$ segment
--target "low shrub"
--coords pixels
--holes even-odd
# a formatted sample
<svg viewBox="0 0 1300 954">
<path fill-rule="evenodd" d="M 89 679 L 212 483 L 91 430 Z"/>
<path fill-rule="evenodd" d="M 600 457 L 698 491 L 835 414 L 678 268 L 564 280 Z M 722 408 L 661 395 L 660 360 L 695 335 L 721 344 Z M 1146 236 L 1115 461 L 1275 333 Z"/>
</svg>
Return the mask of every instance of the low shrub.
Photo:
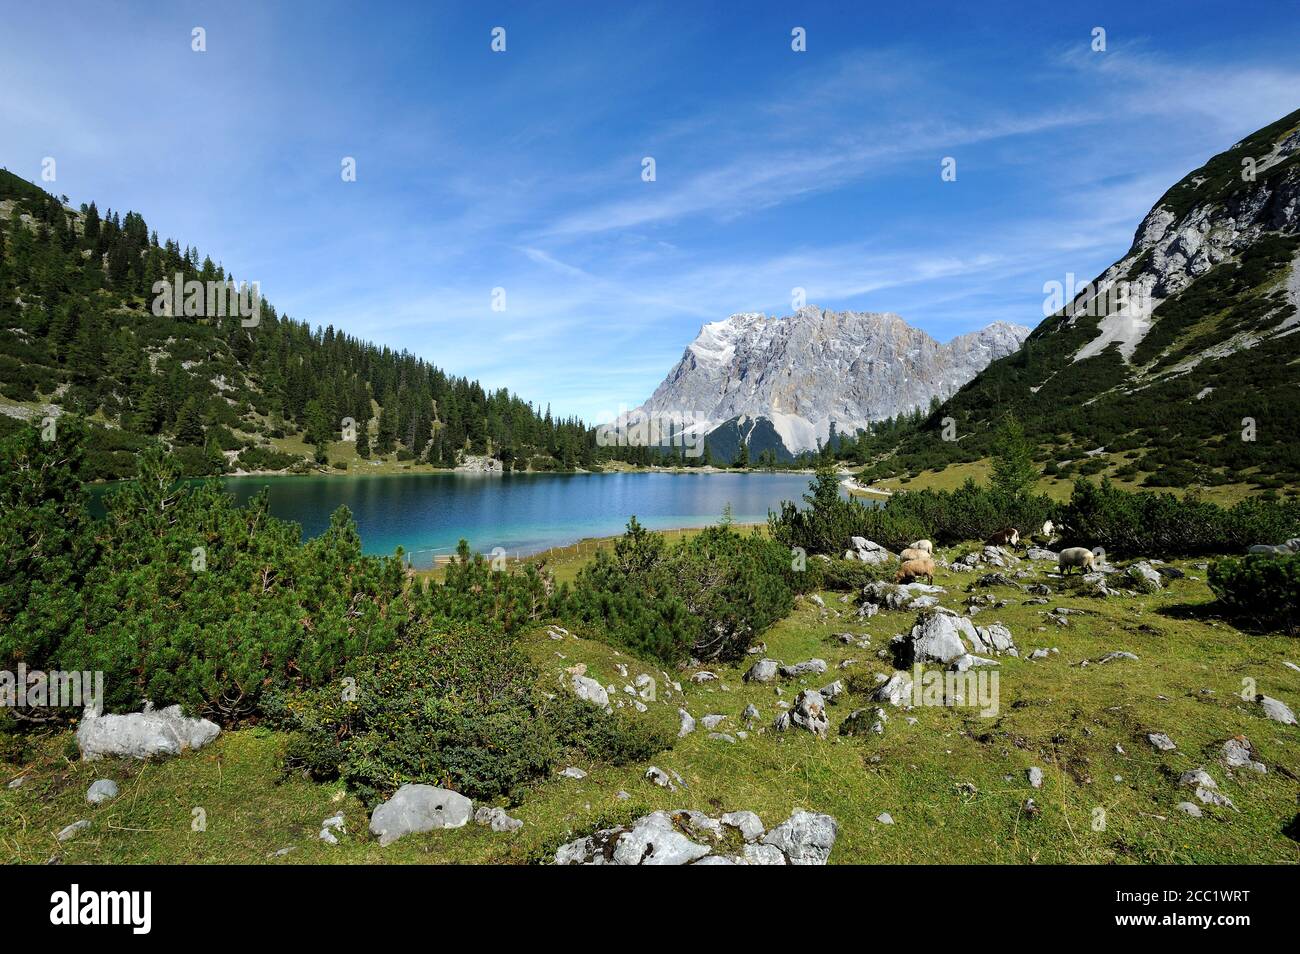
<svg viewBox="0 0 1300 954">
<path fill-rule="evenodd" d="M 281 724 L 292 731 L 285 767 L 305 770 L 318 779 L 341 778 L 372 806 L 407 781 L 446 786 L 478 800 L 505 797 L 518 802 L 527 786 L 550 775 L 564 754 L 574 752 L 613 762 L 644 759 L 672 744 L 672 733 L 628 720 L 570 696 L 559 695 L 549 701 L 538 686 L 536 670 L 513 637 L 496 628 L 469 623 L 445 627 L 422 623 L 391 652 L 356 660 L 348 669 L 350 681 L 298 693 L 285 702 Z"/>
<path fill-rule="evenodd" d="M 1060 507 L 1046 495 L 1012 494 L 981 486 L 970 480 L 954 491 L 923 490 L 897 492 L 881 505 L 872 505 L 840 496 L 839 475 L 830 467 L 820 467 L 803 501 L 809 506 L 802 510 L 790 500 L 782 503 L 780 512 L 768 514 L 771 538 L 788 547 L 801 547 L 808 552 L 839 556 L 847 549 L 850 536 L 861 536 L 897 552 L 921 537 L 929 539 L 939 546 L 970 540 L 983 540 L 1005 526 L 1016 526 L 1026 536 L 1057 515 Z"/>
<path fill-rule="evenodd" d="M 625 535 L 616 542 L 613 555 L 599 550 L 595 560 L 581 570 L 572 590 L 564 589 L 557 600 L 557 613 L 603 628 L 612 640 L 634 651 L 673 664 L 696 659 L 734 659 L 741 658 L 756 636 L 792 610 L 794 593 L 804 586 L 803 574 L 796 569 L 788 548 L 755 534 L 743 535 L 725 525 L 712 527 L 671 547 L 632 518 Z"/>
<path fill-rule="evenodd" d="M 1189 493 L 1181 498 L 1171 493 L 1127 492 L 1104 480 L 1099 485 L 1082 479 L 1076 481 L 1070 502 L 1062 514 L 1067 544 L 1104 548 L 1108 554 L 1168 557 L 1242 552 L 1255 543 L 1277 544 L 1300 535 L 1300 502 L 1248 498 L 1227 509 Z"/>
<path fill-rule="evenodd" d="M 1258 626 L 1283 628 L 1289 635 L 1294 635 L 1300 622 L 1300 555 L 1253 554 L 1242 558 L 1226 558 L 1212 563 L 1208 575 L 1209 585 L 1229 614 L 1252 622 Z"/>
</svg>

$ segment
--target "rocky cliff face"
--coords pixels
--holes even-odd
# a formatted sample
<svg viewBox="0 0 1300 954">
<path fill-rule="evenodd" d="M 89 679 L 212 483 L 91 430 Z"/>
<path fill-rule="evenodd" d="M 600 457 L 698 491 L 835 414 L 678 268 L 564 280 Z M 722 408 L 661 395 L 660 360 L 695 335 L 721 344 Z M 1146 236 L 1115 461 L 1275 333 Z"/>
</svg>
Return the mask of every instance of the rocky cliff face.
<svg viewBox="0 0 1300 954">
<path fill-rule="evenodd" d="M 640 410 L 651 415 L 675 414 L 699 422 L 705 431 L 737 417 L 770 421 L 788 451 L 795 453 L 815 448 L 818 440 L 826 440 L 833 421 L 840 432 L 850 433 L 869 423 L 928 406 L 933 398 L 946 399 L 991 362 L 1019 348 L 1030 329 L 1000 321 L 943 345 L 891 313 L 836 312 L 808 306 L 786 319 L 748 312 L 705 325 L 674 368 Z"/>
<path fill-rule="evenodd" d="M 1093 282 L 1095 295 L 1104 297 L 1108 290 L 1127 284 L 1143 307 L 1087 308 L 1080 301 L 1074 311 L 1104 316 L 1098 324 L 1098 334 L 1074 355 L 1075 361 L 1096 356 L 1114 343 L 1126 361 L 1131 361 L 1137 348 L 1160 317 L 1156 311 L 1163 302 L 1176 299 L 1218 265 L 1235 261 L 1271 233 L 1294 234 L 1300 230 L 1300 132 L 1295 127 L 1296 113 L 1238 143 L 1180 181 L 1162 197 L 1139 225 L 1130 251 Z M 1216 343 L 1233 351 L 1259 342 L 1258 333 Z M 1073 327 L 1079 319 L 1071 318 L 1064 326 Z M 1295 303 L 1294 275 L 1290 299 Z"/>
<path fill-rule="evenodd" d="M 1008 414 L 1018 418 L 1028 436 L 1052 454 L 1061 476 L 1106 474 L 1157 488 L 1240 483 L 1273 490 L 1300 484 L 1300 391 L 1295 384 L 1300 352 L 1300 166 L 1300 111 L 1295 111 L 1226 149 L 1171 187 L 1143 219 L 1126 254 L 1036 328 L 1018 351 L 989 365 L 880 465 L 883 471 L 906 473 L 939 460 L 973 460 L 990 453 L 994 425 Z M 939 440 L 940 420 L 952 417 L 962 438 L 950 444 Z"/>
</svg>

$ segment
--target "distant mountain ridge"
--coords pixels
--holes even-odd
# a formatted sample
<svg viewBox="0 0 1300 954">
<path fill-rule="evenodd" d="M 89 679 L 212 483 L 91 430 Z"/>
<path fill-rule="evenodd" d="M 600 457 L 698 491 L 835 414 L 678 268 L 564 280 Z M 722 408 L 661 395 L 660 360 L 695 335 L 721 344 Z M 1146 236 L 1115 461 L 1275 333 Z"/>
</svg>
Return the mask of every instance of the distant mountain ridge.
<svg viewBox="0 0 1300 954">
<path fill-rule="evenodd" d="M 945 400 L 992 361 L 1016 350 L 1030 333 L 1030 328 L 1000 321 L 942 344 L 893 313 L 834 311 L 807 305 L 788 318 L 743 312 L 704 326 L 673 369 L 638 411 L 649 416 L 675 415 L 696 422 L 697 428 L 710 434 L 710 445 L 725 457 L 744 435 L 753 455 L 771 448 L 782 458 L 815 449 L 829 439 L 832 423 L 840 434 L 850 434 L 872 423 L 929 406 L 933 399 Z"/>
</svg>

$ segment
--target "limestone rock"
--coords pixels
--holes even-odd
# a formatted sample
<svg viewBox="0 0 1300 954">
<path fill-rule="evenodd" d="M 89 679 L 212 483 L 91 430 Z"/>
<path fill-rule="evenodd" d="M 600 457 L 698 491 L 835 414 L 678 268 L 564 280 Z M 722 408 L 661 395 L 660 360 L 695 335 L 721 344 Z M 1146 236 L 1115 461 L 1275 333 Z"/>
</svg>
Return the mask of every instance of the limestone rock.
<svg viewBox="0 0 1300 954">
<path fill-rule="evenodd" d="M 463 827 L 473 815 L 472 801 L 459 793 L 429 785 L 408 783 L 400 787 L 391 798 L 377 807 L 371 815 L 370 831 L 378 837 L 381 846 L 385 846 L 409 834 L 447 828 Z"/>
</svg>

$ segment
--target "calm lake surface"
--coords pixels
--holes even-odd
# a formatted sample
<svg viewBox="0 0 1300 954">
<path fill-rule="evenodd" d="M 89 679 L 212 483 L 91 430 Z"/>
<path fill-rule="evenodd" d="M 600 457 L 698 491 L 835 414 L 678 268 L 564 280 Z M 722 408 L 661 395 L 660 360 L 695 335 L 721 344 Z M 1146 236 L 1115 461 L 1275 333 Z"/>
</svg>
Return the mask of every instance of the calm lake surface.
<svg viewBox="0 0 1300 954">
<path fill-rule="evenodd" d="M 586 538 L 619 534 L 632 514 L 650 530 L 715 524 L 729 503 L 736 523 L 766 522 L 768 509 L 777 510 L 782 500 L 800 501 L 812 478 L 805 474 L 754 473 L 718 474 L 619 473 L 558 475 L 540 474 L 493 475 L 441 474 L 349 477 L 341 476 L 244 477 L 223 479 L 226 487 L 241 503 L 268 487 L 272 514 L 302 525 L 304 537 L 316 536 L 328 526 L 330 515 L 342 504 L 351 510 L 367 553 L 390 554 L 401 545 L 416 566 L 431 566 L 436 556 L 452 553 L 462 537 L 477 551 L 487 553 L 496 547 L 525 555 Z"/>
</svg>

